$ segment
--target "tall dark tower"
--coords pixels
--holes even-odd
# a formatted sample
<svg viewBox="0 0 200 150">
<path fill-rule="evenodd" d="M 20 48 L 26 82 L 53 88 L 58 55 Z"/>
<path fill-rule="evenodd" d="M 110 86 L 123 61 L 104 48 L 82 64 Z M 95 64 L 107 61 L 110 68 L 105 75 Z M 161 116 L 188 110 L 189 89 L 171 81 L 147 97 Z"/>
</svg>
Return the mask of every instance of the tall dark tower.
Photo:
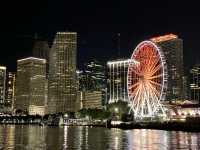
<svg viewBox="0 0 200 150">
<path fill-rule="evenodd" d="M 167 90 L 167 94 L 166 96 L 167 100 L 179 100 L 183 99 L 182 93 L 184 72 L 183 71 L 183 40 L 177 37 L 179 36 L 172 34 L 167 34 L 169 35 L 159 36 L 160 37 L 151 38 L 151 42 L 152 41 L 158 45 L 162 50 L 164 54 L 166 60 L 167 68 L 167 73 L 168 79 L 167 77 L 168 83 Z"/>
<path fill-rule="evenodd" d="M 58 32 L 55 37 L 52 47 L 50 51 L 49 68 L 49 82 L 48 87 L 49 85 L 48 104 L 48 112 L 51 114 L 60 112 L 64 113 L 65 112 L 75 112 L 76 95 L 77 91 L 76 72 L 76 63 L 77 41 L 77 33 L 73 32 Z"/>
<path fill-rule="evenodd" d="M 34 39 L 33 47 L 32 51 L 32 55 L 37 58 L 40 58 L 48 60 L 49 47 L 48 43 L 49 42 L 43 39 L 39 38 L 37 34 L 35 34 Z"/>
<path fill-rule="evenodd" d="M 32 52 L 32 56 L 37 58 L 46 59 L 46 66 L 47 64 L 46 68 L 47 76 L 48 78 L 48 70 L 49 70 L 48 68 L 49 64 L 48 66 L 49 62 L 49 53 L 50 49 L 47 41 L 38 37 L 37 34 L 35 34 L 33 46 Z"/>
</svg>

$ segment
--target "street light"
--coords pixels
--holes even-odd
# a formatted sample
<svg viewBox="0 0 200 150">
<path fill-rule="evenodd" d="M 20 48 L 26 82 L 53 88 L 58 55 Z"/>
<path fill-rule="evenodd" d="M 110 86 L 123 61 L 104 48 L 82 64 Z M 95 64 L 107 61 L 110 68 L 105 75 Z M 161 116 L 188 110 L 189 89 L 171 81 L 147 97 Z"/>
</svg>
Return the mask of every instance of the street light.
<svg viewBox="0 0 200 150">
<path fill-rule="evenodd" d="M 118 114 L 118 108 L 116 106 L 114 110 L 116 114 L 117 112 Z"/>
<path fill-rule="evenodd" d="M 64 117 L 67 118 L 70 116 L 67 114 L 65 114 Z"/>
</svg>

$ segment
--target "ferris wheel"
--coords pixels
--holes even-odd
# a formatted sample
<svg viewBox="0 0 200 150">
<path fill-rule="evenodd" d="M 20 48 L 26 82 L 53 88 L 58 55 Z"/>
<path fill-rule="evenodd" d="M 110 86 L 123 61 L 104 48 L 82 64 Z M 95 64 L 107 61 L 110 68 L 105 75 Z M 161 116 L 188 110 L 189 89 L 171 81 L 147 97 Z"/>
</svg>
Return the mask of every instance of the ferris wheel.
<svg viewBox="0 0 200 150">
<path fill-rule="evenodd" d="M 160 102 L 165 97 L 166 93 L 166 87 L 167 82 L 166 71 L 166 65 L 162 52 L 157 45 L 150 41 L 143 41 L 136 47 L 131 57 L 131 59 L 139 63 L 130 63 L 128 67 L 127 82 L 128 97 L 129 99 L 131 109 L 134 113 L 135 118 L 154 117 L 160 115 L 165 115 L 165 112 Z"/>
</svg>

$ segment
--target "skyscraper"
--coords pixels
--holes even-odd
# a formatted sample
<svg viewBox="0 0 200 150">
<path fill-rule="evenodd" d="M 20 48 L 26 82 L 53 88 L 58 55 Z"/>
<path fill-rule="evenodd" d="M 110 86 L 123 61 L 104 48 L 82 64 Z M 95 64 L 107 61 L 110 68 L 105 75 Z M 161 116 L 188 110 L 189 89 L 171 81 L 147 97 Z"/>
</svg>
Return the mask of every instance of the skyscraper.
<svg viewBox="0 0 200 150">
<path fill-rule="evenodd" d="M 5 96 L 6 82 L 6 67 L 2 66 L 0 66 L 0 105 L 4 105 L 5 101 Z"/>
<path fill-rule="evenodd" d="M 182 39 L 178 38 L 178 36 L 173 34 L 167 34 L 167 35 L 151 38 L 150 40 L 157 44 L 162 50 L 164 54 L 166 61 L 167 66 L 167 70 L 168 82 L 166 99 L 171 101 L 172 100 L 178 100 L 183 99 L 182 94 L 183 82 L 182 80 L 184 75 L 183 68 L 183 43 Z"/>
<path fill-rule="evenodd" d="M 107 62 L 108 70 L 108 90 L 109 98 L 108 103 L 111 103 L 121 101 L 126 101 L 128 100 L 127 87 L 127 76 L 128 66 L 131 60 L 127 59 L 122 59 L 118 60 L 115 60 Z"/>
<path fill-rule="evenodd" d="M 15 95 L 16 81 L 16 77 L 15 73 L 11 72 L 8 72 L 6 82 L 6 94 L 5 105 L 10 107 L 13 108 L 13 106 L 15 99 Z"/>
<path fill-rule="evenodd" d="M 44 40 L 39 38 L 36 36 L 35 36 L 32 52 L 32 56 L 38 58 L 46 59 L 46 70 L 48 76 L 48 71 L 49 55 L 49 51 L 50 49 L 47 41 Z"/>
<path fill-rule="evenodd" d="M 48 111 L 51 115 L 53 113 L 64 112 L 75 112 L 76 95 L 77 91 L 76 73 L 76 69 L 77 37 L 77 33 L 73 32 L 58 32 L 55 37 L 52 47 L 50 51 L 49 60 L 49 74 L 48 103 Z"/>
<path fill-rule="evenodd" d="M 19 109 L 24 111 L 27 112 L 32 115 L 37 114 L 44 115 L 45 113 L 45 109 L 47 101 L 47 89 L 46 68 L 46 60 L 33 57 L 29 57 L 27 58 L 18 60 L 17 63 L 17 68 L 16 89 L 16 95 L 15 110 Z"/>
<path fill-rule="evenodd" d="M 49 49 L 48 42 L 44 40 L 37 40 L 34 42 L 33 49 L 33 56 L 37 58 L 39 58 L 48 59 L 48 55 Z"/>
</svg>

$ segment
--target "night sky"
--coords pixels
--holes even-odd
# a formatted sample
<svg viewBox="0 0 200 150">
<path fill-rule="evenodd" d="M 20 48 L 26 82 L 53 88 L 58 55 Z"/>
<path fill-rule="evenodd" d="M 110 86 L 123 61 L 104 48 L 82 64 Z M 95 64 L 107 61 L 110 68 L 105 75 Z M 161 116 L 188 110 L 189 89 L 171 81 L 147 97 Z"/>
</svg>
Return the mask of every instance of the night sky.
<svg viewBox="0 0 200 150">
<path fill-rule="evenodd" d="M 50 44 L 56 31 L 73 31 L 78 32 L 78 66 L 81 66 L 85 62 L 93 58 L 106 62 L 106 61 L 117 57 L 117 33 L 121 33 L 121 39 L 120 43 L 121 47 L 121 57 L 129 58 L 135 46 L 140 42 L 153 36 L 156 36 L 168 33 L 174 33 L 184 40 L 184 57 L 185 71 L 194 64 L 200 61 L 199 42 L 200 44 L 200 10 L 198 1 L 192 0 L 184 2 L 180 0 L 174 0 L 170 1 L 164 0 L 157 1 L 151 0 L 135 0 L 129 1 L 123 0 L 119 1 L 115 0 L 100 1 L 94 0 L 82 0 L 78 1 L 74 0 L 25 0 L 15 0 L 0 4 L 0 51 L 1 49 L 0 62 L 1 65 L 6 65 L 10 71 L 16 71 L 16 60 L 31 55 L 31 49 L 32 47 L 34 34 L 36 33 L 42 38 L 47 39 Z"/>
</svg>

